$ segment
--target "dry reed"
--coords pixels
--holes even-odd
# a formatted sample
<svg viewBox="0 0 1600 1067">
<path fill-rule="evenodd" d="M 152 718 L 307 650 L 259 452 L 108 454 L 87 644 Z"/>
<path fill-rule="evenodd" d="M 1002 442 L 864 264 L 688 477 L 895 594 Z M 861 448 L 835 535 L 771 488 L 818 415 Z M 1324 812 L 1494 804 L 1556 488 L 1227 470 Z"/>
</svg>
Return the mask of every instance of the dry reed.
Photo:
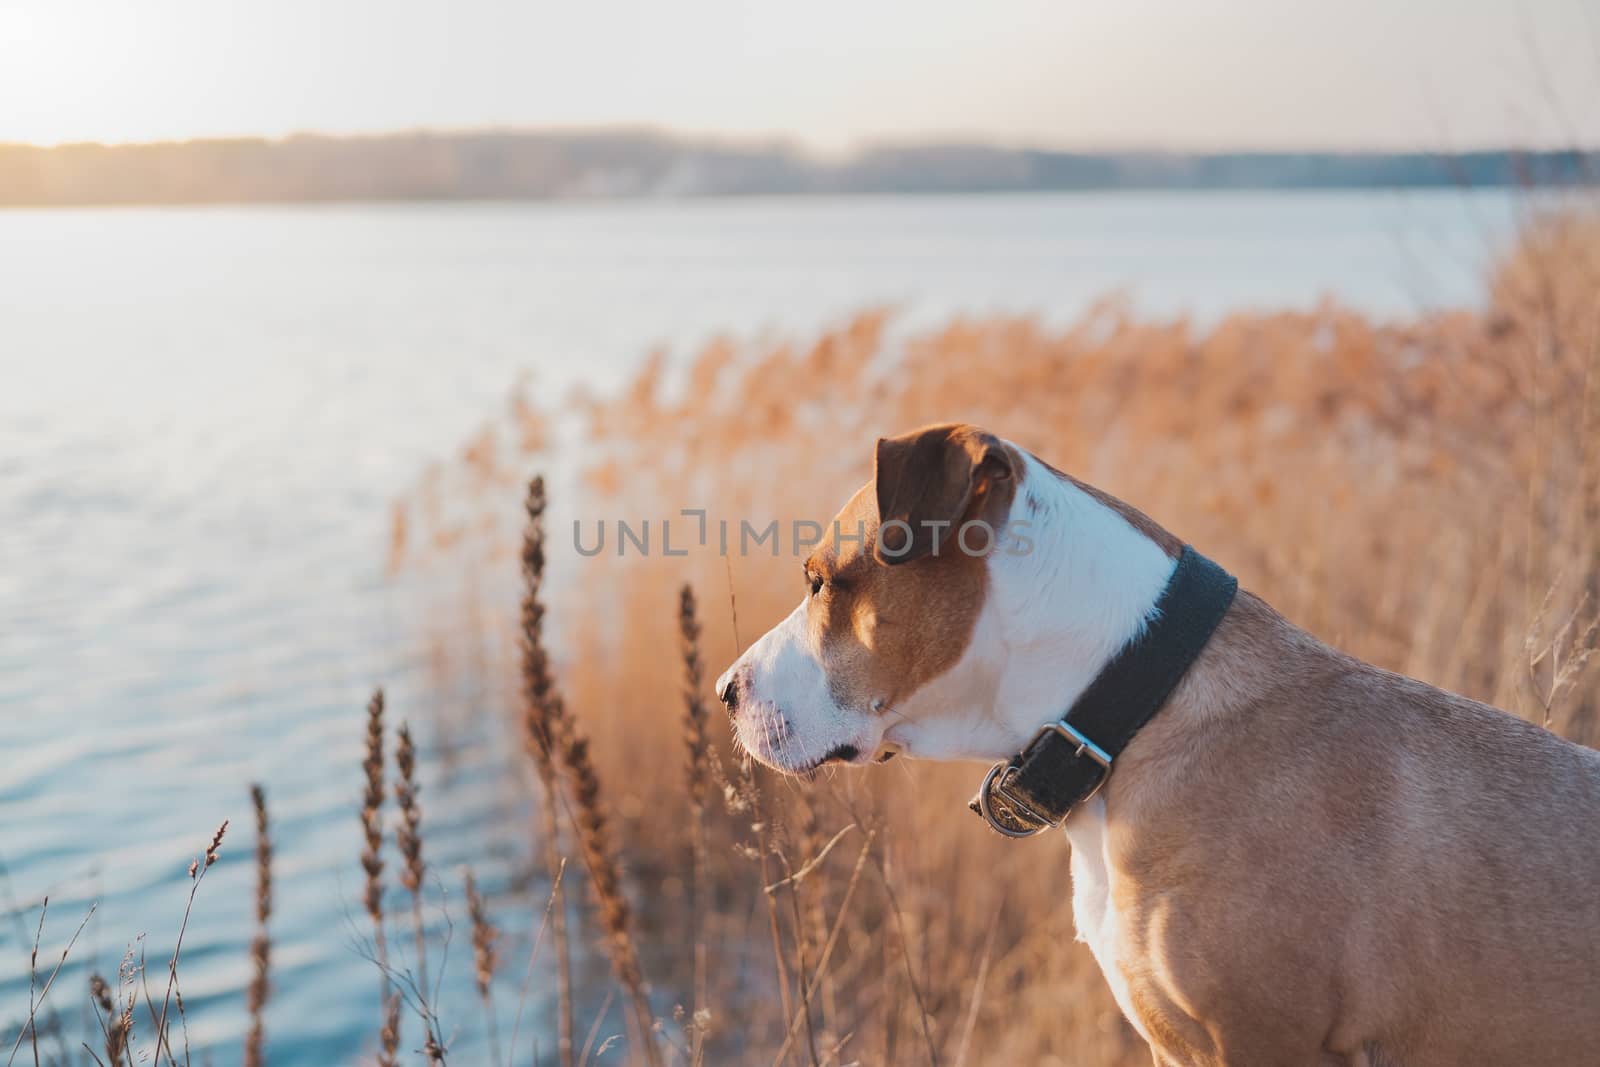
<svg viewBox="0 0 1600 1067">
<path fill-rule="evenodd" d="M 43 899 L 38 923 L 29 957 L 29 994 L 28 1017 L 23 1033 L 28 1037 L 35 1066 L 38 1067 L 40 1060 L 37 1035 L 35 994 L 37 990 L 39 949 L 48 910 L 49 898 L 47 894 Z M 15 1048 L 12 1054 L 14 1059 Z"/>
<path fill-rule="evenodd" d="M 630 926 L 630 909 L 622 888 L 620 871 L 613 849 L 599 779 L 589 755 L 589 742 L 568 714 L 553 681 L 543 640 L 544 607 L 540 598 L 545 560 L 543 517 L 546 501 L 542 477 L 531 481 L 526 504 L 527 522 L 523 542 L 522 567 L 526 590 L 522 605 L 522 667 L 527 738 L 545 788 L 545 807 L 553 812 L 558 793 L 555 764 L 558 760 L 571 784 L 576 834 L 606 936 L 605 945 L 616 976 L 629 999 L 637 1053 L 652 1065 L 661 1063 L 646 985 Z M 554 835 L 553 820 L 547 816 L 546 848 Z"/>
<path fill-rule="evenodd" d="M 364 793 L 360 814 L 364 844 L 359 860 L 365 876 L 363 904 L 373 928 L 374 955 L 380 972 L 380 1017 L 378 1067 L 396 1067 L 400 1022 L 399 1010 L 400 998 L 391 988 L 384 920 L 382 875 L 384 869 L 382 811 L 385 795 L 384 723 L 385 699 L 383 689 L 376 688 L 367 707 L 365 749 L 363 763 Z"/>
<path fill-rule="evenodd" d="M 183 917 L 168 968 L 168 981 L 160 1013 L 155 1025 L 155 1057 L 158 1062 L 164 1045 L 170 1062 L 175 1062 L 168 1029 L 168 1013 L 173 992 L 177 983 L 178 967 L 185 935 L 196 895 L 206 873 L 218 860 L 220 847 L 229 824 L 228 820 L 223 820 L 201 857 L 191 861 L 188 872 L 192 882 Z"/>
<path fill-rule="evenodd" d="M 525 592 L 520 607 L 520 664 L 525 742 L 540 782 L 541 849 L 552 890 L 552 935 L 556 952 L 558 1058 L 562 1067 L 574 1067 L 575 1037 L 572 970 L 565 897 L 561 875 L 565 862 L 561 854 L 559 811 L 561 792 L 555 748 L 567 730 L 565 706 L 554 684 L 543 636 L 545 610 L 541 595 L 546 557 L 544 523 L 546 501 L 543 477 L 535 477 L 529 483 L 525 503 L 526 518 L 520 560 Z"/>
<path fill-rule="evenodd" d="M 793 905 L 796 911 L 794 938 L 798 960 L 816 959 L 827 936 L 828 923 L 824 905 L 828 871 L 824 861 L 834 845 L 854 824 L 849 825 L 830 840 L 825 840 L 819 806 L 814 796 L 797 798 L 794 820 L 798 825 L 797 847 L 800 856 L 807 858 L 801 868 L 791 874 Z M 817 1007 L 823 1024 L 822 1044 L 829 1047 L 837 1042 L 836 986 L 830 974 L 824 970 L 819 972 L 820 984 Z"/>
<path fill-rule="evenodd" d="M 395 757 L 397 775 L 394 790 L 400 821 L 396 833 L 396 844 L 402 860 L 400 883 L 410 896 L 417 972 L 411 983 L 425 1029 L 425 1051 L 432 1062 L 443 1063 L 443 1048 L 439 1043 L 430 995 L 427 958 L 427 934 L 423 911 L 423 892 L 426 875 L 426 865 L 423 853 L 422 812 L 420 804 L 415 745 L 408 724 L 402 723 L 398 729 Z"/>
<path fill-rule="evenodd" d="M 251 945 L 252 977 L 246 996 L 246 1008 L 251 1018 L 244 1049 L 244 1067 L 260 1067 L 264 1062 L 264 1044 L 265 1030 L 263 1014 L 270 990 L 269 976 L 271 944 L 268 927 L 272 909 L 272 885 L 271 866 L 273 854 L 264 788 L 258 783 L 251 787 L 252 804 L 255 816 L 257 836 L 255 857 L 256 874 L 255 914 L 257 930 Z"/>
<path fill-rule="evenodd" d="M 396 841 L 403 863 L 400 879 L 402 887 L 409 892 L 420 907 L 420 897 L 426 876 L 421 826 L 422 817 L 419 799 L 420 787 L 417 781 L 416 750 L 408 724 L 402 723 L 398 729 L 395 755 L 397 775 L 395 786 L 395 797 L 400 816 L 400 824 L 396 833 Z"/>
<path fill-rule="evenodd" d="M 572 786 L 577 837 L 589 877 L 590 888 L 598 907 L 601 925 L 606 935 L 605 944 L 616 977 L 629 999 L 635 1036 L 636 1054 L 654 1067 L 662 1063 L 644 977 L 631 928 L 631 910 L 624 892 L 600 782 L 590 755 L 588 739 L 573 728 L 559 750 Z"/>
<path fill-rule="evenodd" d="M 190 1040 L 187 1025 L 187 1017 L 185 1004 L 180 983 L 174 983 L 174 999 L 183 1036 L 185 1056 L 184 1063 L 186 1067 L 190 1067 Z"/>
<path fill-rule="evenodd" d="M 380 1050 L 379 1065 L 392 1065 L 397 1062 L 397 1052 L 400 1038 L 401 994 L 397 992 L 390 992 L 386 996 L 382 1006 L 382 1016 L 379 1036 Z"/>
<path fill-rule="evenodd" d="M 690 814 L 690 864 L 689 927 L 694 956 L 692 1009 L 687 1027 L 691 1044 L 690 1061 L 700 1062 L 710 1022 L 710 1009 L 707 990 L 707 949 L 703 917 L 708 904 L 709 884 L 708 844 L 706 821 L 706 801 L 710 780 L 710 752 L 704 685 L 704 668 L 699 645 L 701 629 L 697 616 L 697 604 L 692 587 L 686 583 L 680 590 L 678 620 L 683 663 L 684 689 L 684 713 L 683 726 L 686 754 L 686 783 Z"/>
<path fill-rule="evenodd" d="M 37 1015 L 44 1007 L 48 994 L 89 918 L 96 910 L 93 904 L 62 953 L 54 969 L 41 988 L 38 982 L 38 959 L 49 903 L 49 895 L 42 899 L 39 919 L 29 956 L 29 997 L 26 1018 L 8 1057 L 7 1066 L 13 1063 L 25 1037 L 29 1040 L 31 1054 L 36 1066 L 41 1062 L 38 1044 Z M 50 1029 L 59 1041 L 63 1042 L 59 1019 L 52 1010 Z"/>
<path fill-rule="evenodd" d="M 89 981 L 91 1002 L 96 1013 L 97 1020 L 101 1028 L 106 1056 L 105 1067 L 117 1067 L 122 1063 L 132 1022 L 130 1017 L 125 1021 L 113 998 L 110 988 L 98 973 L 91 975 Z"/>
<path fill-rule="evenodd" d="M 119 995 L 122 1005 L 118 1023 L 123 1035 L 122 1044 L 129 1066 L 132 1067 L 134 1060 L 134 1014 L 136 1003 L 136 994 L 132 984 L 136 975 L 142 980 L 144 976 L 144 968 L 142 962 L 134 963 L 131 946 L 119 968 Z"/>
<path fill-rule="evenodd" d="M 465 892 L 471 926 L 471 940 L 474 956 L 474 980 L 485 1014 L 486 1026 L 493 1064 L 502 1063 L 492 993 L 492 981 L 498 963 L 497 944 L 499 934 L 488 918 L 486 904 L 470 868 L 464 871 Z"/>
</svg>

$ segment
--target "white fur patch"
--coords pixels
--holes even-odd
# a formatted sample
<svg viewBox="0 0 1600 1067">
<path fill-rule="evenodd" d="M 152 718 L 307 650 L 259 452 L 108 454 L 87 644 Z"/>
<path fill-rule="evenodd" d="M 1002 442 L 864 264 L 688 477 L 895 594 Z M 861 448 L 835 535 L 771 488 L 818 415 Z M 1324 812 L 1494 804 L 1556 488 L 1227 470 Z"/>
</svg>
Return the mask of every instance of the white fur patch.
<svg viewBox="0 0 1600 1067">
<path fill-rule="evenodd" d="M 1095 795 L 1066 820 L 1064 831 L 1071 844 L 1071 872 L 1073 891 L 1073 911 L 1078 940 L 1088 945 L 1125 1017 L 1148 1040 L 1133 1009 L 1128 983 L 1117 962 L 1117 944 L 1119 936 L 1119 917 L 1112 902 L 1108 835 L 1104 799 Z"/>
</svg>

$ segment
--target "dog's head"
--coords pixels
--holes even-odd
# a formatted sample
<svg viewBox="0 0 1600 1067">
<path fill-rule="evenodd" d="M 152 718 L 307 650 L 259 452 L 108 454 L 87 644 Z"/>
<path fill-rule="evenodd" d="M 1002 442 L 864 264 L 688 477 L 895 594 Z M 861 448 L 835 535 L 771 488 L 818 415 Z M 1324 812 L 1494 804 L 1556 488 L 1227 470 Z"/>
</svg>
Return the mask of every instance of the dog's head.
<svg viewBox="0 0 1600 1067">
<path fill-rule="evenodd" d="M 747 650 L 715 683 L 744 748 L 780 772 L 808 775 L 824 764 L 881 762 L 898 752 L 928 758 L 996 759 L 1011 754 L 1070 700 L 1141 626 L 1170 574 L 1180 543 L 1136 511 L 1050 468 L 1019 448 L 975 426 L 948 423 L 877 441 L 874 478 L 847 502 L 804 565 L 804 597 L 792 613 Z"/>
<path fill-rule="evenodd" d="M 787 618 L 753 645 L 717 682 L 717 691 L 729 708 L 742 743 L 756 758 L 781 771 L 805 774 L 828 762 L 862 763 L 888 757 L 912 741 L 907 735 L 911 700 L 958 664 L 968 648 L 987 599 L 991 556 L 1016 546 L 1011 511 L 1023 459 L 1018 451 L 991 434 L 968 425 L 940 425 L 877 442 L 874 479 L 847 502 L 804 565 L 804 598 Z M 922 708 L 925 719 L 937 710 Z"/>
</svg>

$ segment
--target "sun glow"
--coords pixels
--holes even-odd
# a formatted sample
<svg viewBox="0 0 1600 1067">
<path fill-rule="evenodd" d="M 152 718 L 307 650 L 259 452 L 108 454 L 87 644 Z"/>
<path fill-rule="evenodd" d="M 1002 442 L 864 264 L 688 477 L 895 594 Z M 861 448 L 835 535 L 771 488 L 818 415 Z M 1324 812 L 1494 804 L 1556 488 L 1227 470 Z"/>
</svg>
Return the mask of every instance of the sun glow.
<svg viewBox="0 0 1600 1067">
<path fill-rule="evenodd" d="M 177 68 L 155 69 L 138 57 L 156 52 L 148 45 L 151 23 L 135 16 L 135 5 L 39 4 L 25 0 L 0 7 L 0 140 L 50 143 L 67 140 L 141 140 L 184 132 L 182 112 L 162 116 L 149 105 L 164 80 L 181 76 Z"/>
<path fill-rule="evenodd" d="M 1485 144 L 1559 145 L 1600 139 L 1600 63 L 1591 46 L 1600 27 L 1578 0 L 1558 0 L 1526 10 L 1515 0 L 1422 0 L 1402 6 L 1371 0 L 1307 8 L 1253 0 L 1199 6 L 1168 0 L 1089 5 L 1020 0 L 993 7 L 943 0 L 903 6 L 820 0 L 803 8 L 710 0 L 664 5 L 628 0 L 583 5 L 477 0 L 441 5 L 415 0 L 283 0 L 267 5 L 236 0 L 7 0 L 0 4 L 0 142 L 135 141 L 318 130 L 333 133 L 429 127 L 647 124 L 688 132 L 790 136 L 827 151 L 866 139 L 962 137 L 1079 146 L 1459 148 Z"/>
</svg>

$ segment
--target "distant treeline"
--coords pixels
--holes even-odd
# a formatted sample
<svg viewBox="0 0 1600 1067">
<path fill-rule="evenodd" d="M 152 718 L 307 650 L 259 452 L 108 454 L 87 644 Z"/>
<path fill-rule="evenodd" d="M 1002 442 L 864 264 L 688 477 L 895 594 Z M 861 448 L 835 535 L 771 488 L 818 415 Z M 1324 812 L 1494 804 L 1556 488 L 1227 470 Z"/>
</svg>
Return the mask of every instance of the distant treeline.
<svg viewBox="0 0 1600 1067">
<path fill-rule="evenodd" d="M 786 143 L 687 139 L 648 131 L 508 132 L 413 133 L 359 137 L 297 136 L 282 140 L 244 139 L 129 145 L 74 144 L 51 148 L 0 144 L 0 205 L 466 199 L 672 197 L 772 194 L 903 193 L 1123 189 L 1308 189 L 1312 188 L 1544 186 L 1597 183 L 1600 159 L 1582 151 L 1427 153 L 1244 152 L 1195 154 L 1174 152 L 1068 152 L 953 143 L 871 147 L 839 161 L 819 160 Z"/>
</svg>

